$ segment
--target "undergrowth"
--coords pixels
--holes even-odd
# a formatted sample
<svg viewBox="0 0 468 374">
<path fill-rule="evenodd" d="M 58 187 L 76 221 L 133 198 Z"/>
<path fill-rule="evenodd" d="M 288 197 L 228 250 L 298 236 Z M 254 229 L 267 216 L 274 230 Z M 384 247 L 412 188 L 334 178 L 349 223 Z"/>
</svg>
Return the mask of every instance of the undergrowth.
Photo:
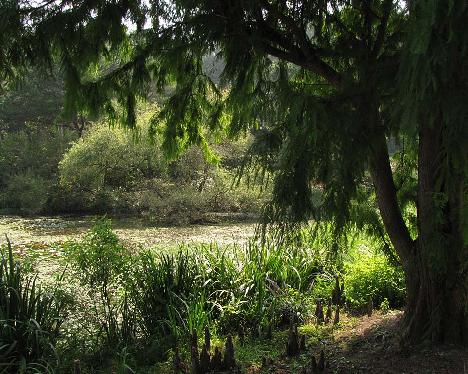
<svg viewBox="0 0 468 374">
<path fill-rule="evenodd" d="M 255 352 L 282 350 L 281 340 L 287 335 L 284 330 L 293 321 L 308 325 L 313 320 L 316 299 L 329 300 L 337 276 L 344 280 L 346 298 L 343 305 L 348 309 L 357 310 L 372 297 L 374 305 L 399 306 L 404 292 L 400 270 L 391 267 L 382 256 L 369 255 L 362 261 L 340 264 L 323 256 L 324 249 L 306 236 L 294 244 L 282 245 L 252 241 L 243 246 L 222 246 L 215 244 L 182 245 L 170 252 L 128 247 L 122 243 L 112 230 L 110 221 L 102 218 L 82 240 L 62 244 L 65 280 L 74 298 L 68 315 L 65 311 L 65 297 L 58 292 L 51 296 L 44 294 L 36 284 L 36 276 L 15 278 L 9 289 L 19 290 L 26 300 L 33 300 L 26 316 L 17 314 L 0 319 L 28 326 L 25 330 L 41 326 L 21 335 L 29 338 L 7 357 L 11 365 L 20 365 L 24 362 L 46 365 L 48 371 L 69 372 L 75 359 L 80 359 L 82 372 L 104 372 L 109 368 L 117 372 L 150 371 L 170 361 L 176 346 L 180 347 L 183 355 L 187 355 L 186 344 L 194 330 L 200 337 L 207 326 L 215 340 L 229 334 L 237 336 L 241 327 L 247 337 L 247 345 L 239 348 L 238 354 L 246 361 L 257 362 L 259 357 Z M 10 261 L 6 266 L 3 260 L 3 274 L 13 274 L 22 267 L 13 264 L 11 247 L 9 247 Z M 274 348 L 260 337 L 270 326 L 278 342 Z M 4 310 L 12 293 L 5 288 L 0 306 Z M 37 342 L 30 340 L 32 336 L 39 338 Z M 41 313 L 46 304 L 48 313 Z M 9 350 L 1 343 L 0 350 Z M 317 332 L 308 334 L 312 340 Z"/>
</svg>

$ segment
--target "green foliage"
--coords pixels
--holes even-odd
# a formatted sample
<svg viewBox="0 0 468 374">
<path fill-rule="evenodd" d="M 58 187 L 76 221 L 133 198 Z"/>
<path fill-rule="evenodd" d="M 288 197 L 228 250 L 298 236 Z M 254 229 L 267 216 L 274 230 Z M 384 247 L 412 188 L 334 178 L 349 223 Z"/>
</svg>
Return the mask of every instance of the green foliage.
<svg viewBox="0 0 468 374">
<path fill-rule="evenodd" d="M 318 275 L 314 281 L 313 288 L 313 293 L 314 299 L 319 299 L 326 300 L 330 299 L 333 290 L 335 285 L 335 278 L 329 274 L 324 272 Z"/>
<path fill-rule="evenodd" d="M 225 132 L 235 137 L 251 128 L 257 133 L 252 159 L 262 174 L 273 175 L 273 199 L 264 212 L 266 221 L 275 223 L 280 230 L 297 228 L 300 223 L 331 221 L 337 242 L 361 211 L 359 226 L 378 237 L 389 259 L 398 262 L 383 227 L 383 223 L 406 269 L 417 269 L 416 262 L 431 279 L 444 280 L 453 263 L 462 300 L 459 304 L 460 325 L 466 326 L 466 269 L 467 257 L 466 158 L 467 78 L 463 67 L 467 58 L 467 8 L 463 0 L 424 0 L 403 2 L 398 0 L 256 1 L 232 1 L 228 2 L 180 0 L 173 2 L 109 1 L 98 0 L 90 2 L 64 2 L 4 1 L 0 26 L 0 82 L 8 84 L 33 66 L 53 66 L 57 61 L 62 68 L 66 90 L 65 111 L 72 114 L 82 111 L 92 114 L 104 114 L 130 128 L 136 128 L 137 101 L 148 97 L 151 83 L 170 96 L 164 107 L 149 120 L 151 135 L 163 134 L 162 145 L 168 157 L 177 157 L 193 144 L 199 146 L 206 159 L 217 161 L 208 141 Z M 267 299 L 264 278 L 271 272 L 278 282 L 299 282 L 290 268 L 280 270 L 274 255 L 266 254 L 256 266 L 266 272 L 253 273 L 246 290 L 254 290 L 252 313 L 265 307 L 260 304 Z M 390 135 L 407 139 L 411 144 L 407 149 L 420 152 L 403 171 L 409 181 L 395 186 L 401 179 L 390 166 L 387 140 Z M 215 54 L 225 63 L 218 86 L 203 69 L 203 59 Z M 437 330 L 441 320 L 435 310 L 445 300 L 441 292 L 440 300 L 427 300 L 428 326 Z M 429 248 L 414 257 L 412 238 L 421 235 L 416 244 Z M 414 197 L 418 189 L 418 225 L 414 226 Z M 376 214 L 375 200 L 379 203 L 384 220 Z M 422 230 L 410 234 L 405 223 Z M 416 329 L 420 339 L 428 332 Z M 423 183 L 416 187 L 416 174 Z"/>
<path fill-rule="evenodd" d="M 0 129 L 4 128 L 11 132 L 22 130 L 30 122 L 38 123 L 42 126 L 49 126 L 54 123 L 60 116 L 63 103 L 64 92 L 63 91 L 63 81 L 58 78 L 58 74 L 51 74 L 47 71 L 39 69 L 28 72 L 26 76 L 3 94 L 0 95 Z"/>
<path fill-rule="evenodd" d="M 125 292 L 125 281 L 127 276 L 129 263 L 129 254 L 127 250 L 119 241 L 116 235 L 112 232 L 110 220 L 101 218 L 82 241 L 78 243 L 70 243 L 66 248 L 70 263 L 75 271 L 75 275 L 90 297 L 92 304 L 92 308 L 98 324 L 98 335 L 104 334 L 106 343 L 110 346 L 120 341 L 126 342 L 132 339 L 134 330 L 133 321 L 133 312 L 129 309 L 128 298 Z"/>
<path fill-rule="evenodd" d="M 139 344 L 150 350 L 148 342 L 156 339 L 163 348 L 173 346 L 177 340 L 186 339 L 194 329 L 201 335 L 205 326 L 211 326 L 215 330 L 226 333 L 236 331 L 239 324 L 256 332 L 257 325 L 285 324 L 295 316 L 305 320 L 308 306 L 302 301 L 302 292 L 307 292 L 316 277 L 322 270 L 324 265 L 311 249 L 278 247 L 274 245 L 262 245 L 253 242 L 245 247 L 220 247 L 216 245 L 188 247 L 180 247 L 176 254 L 158 253 L 151 251 L 141 251 L 130 259 L 128 250 L 120 242 L 112 231 L 109 220 L 100 220 L 82 241 L 66 244 L 67 260 L 75 271 L 73 276 L 80 280 L 80 286 L 86 291 L 90 304 L 91 317 L 84 322 L 95 335 L 94 339 L 99 346 L 99 336 L 103 334 L 105 344 L 109 347 L 117 345 Z M 161 350 L 155 356 L 164 355 Z"/>
<path fill-rule="evenodd" d="M 25 274 L 23 266 L 14 260 L 11 245 L 8 240 L 6 253 L 2 248 L 2 259 L 0 269 L 0 370 L 7 372 L 23 372 L 23 370 L 32 370 L 36 367 L 46 368 L 51 364 L 56 365 L 55 349 L 55 345 L 60 335 L 62 325 L 65 319 L 68 301 L 56 287 L 52 292 L 47 292 L 37 284 L 37 276 Z"/>
<path fill-rule="evenodd" d="M 318 241 L 310 241 L 305 231 L 301 240 L 280 246 L 275 242 L 260 243 L 253 241 L 243 246 L 197 245 L 181 245 L 175 249 L 141 250 L 125 246 L 114 233 L 109 220 L 101 219 L 82 240 L 62 244 L 65 263 L 72 267 L 66 279 L 74 294 L 74 304 L 58 346 L 61 371 L 67 371 L 75 358 L 82 359 L 83 369 L 98 370 L 105 367 L 141 369 L 144 365 L 152 365 L 157 361 L 166 361 L 168 352 L 176 346 L 183 347 L 192 331 L 196 329 L 201 337 L 205 326 L 209 326 L 215 339 L 227 333 L 235 334 L 242 325 L 247 336 L 256 336 L 259 329 L 263 331 L 271 324 L 274 329 L 289 326 L 291 320 L 305 322 L 311 319 L 316 298 L 329 299 L 334 285 L 335 264 L 324 260 L 322 256 L 323 248 L 317 249 Z M 381 304 L 383 309 L 401 304 L 404 294 L 401 271 L 390 267 L 383 256 L 355 254 L 346 265 L 343 274 L 348 305 L 353 308 L 365 306 L 369 298 L 373 298 L 375 306 Z M 274 341 L 279 337 L 282 333 L 273 331 Z M 249 355 L 244 349 L 239 349 L 240 355 Z M 321 243 L 327 243 L 323 237 Z"/>
<path fill-rule="evenodd" d="M 223 213 L 234 212 L 259 212 L 262 201 L 257 188 L 249 188 L 243 183 L 233 188 L 234 174 L 221 166 L 216 166 L 207 162 L 198 148 L 193 147 L 179 160 L 170 162 L 166 159 L 156 143 L 149 140 L 146 132 L 148 126 L 144 122 L 150 111 L 145 111 L 139 118 L 141 125 L 141 133 L 137 140 L 133 133 L 120 129 L 111 128 L 105 123 L 98 123 L 91 129 L 67 151 L 59 165 L 60 184 L 67 198 L 61 202 L 63 210 L 105 213 L 143 213 L 152 221 L 157 223 L 184 224 L 203 221 L 207 212 Z M 239 154 L 233 154 L 228 151 L 235 147 L 221 143 L 219 147 L 221 155 L 226 154 L 229 160 L 228 167 L 232 168 L 234 163 L 242 158 L 242 148 L 238 149 Z"/>
<path fill-rule="evenodd" d="M 95 126 L 84 138 L 77 141 L 64 156 L 60 163 L 61 182 L 67 189 L 76 193 L 89 191 L 90 194 L 97 194 L 105 188 L 117 188 L 128 189 L 144 178 L 159 177 L 164 173 L 165 166 L 160 153 L 158 153 L 155 147 L 149 144 L 147 139 L 143 138 L 138 143 L 130 133 L 120 130 L 110 129 L 107 124 Z"/>
<path fill-rule="evenodd" d="M 137 259 L 131 294 L 145 334 L 181 337 L 189 335 L 193 329 L 202 333 L 205 324 L 212 323 L 224 332 L 235 331 L 240 324 L 253 329 L 260 324 L 266 325 L 270 322 L 280 323 L 291 316 L 288 311 L 293 304 L 291 296 L 295 293 L 297 299 L 301 290 L 307 290 L 315 276 L 320 272 L 323 265 L 305 249 L 288 252 L 285 248 L 265 247 L 252 243 L 244 248 L 222 248 L 215 245 L 191 248 L 190 252 L 182 251 L 175 255 L 155 255 L 150 252 L 144 252 Z M 305 310 L 296 303 L 296 309 Z"/>
<path fill-rule="evenodd" d="M 389 264 L 385 257 L 378 255 L 363 255 L 359 259 L 346 265 L 344 278 L 346 302 L 353 308 L 363 310 L 370 299 L 372 299 L 374 305 L 378 306 L 387 301 L 390 307 L 394 308 L 403 306 L 405 302 L 405 290 L 404 275 L 402 270 Z"/>
<path fill-rule="evenodd" d="M 320 2 L 306 1 L 295 4 L 284 2 L 234 1 L 228 8 L 209 1 L 196 2 L 183 0 L 171 6 L 155 3 L 148 6 L 136 1 L 117 5 L 103 1 L 75 4 L 69 9 L 58 3 L 47 4 L 40 8 L 7 7 L 6 18 L 15 28 L 4 31 L 12 40 L 1 40 L 7 57 L 14 50 L 21 66 L 30 64 L 32 55 L 37 63 L 49 63 L 59 55 L 66 87 L 65 110 L 75 113 L 79 108 L 90 113 L 103 113 L 131 128 L 136 128 L 137 99 L 149 97 L 151 83 L 170 98 L 151 119 L 150 128 L 153 135 L 163 134 L 162 145 L 169 157 L 178 156 L 192 144 L 198 145 L 207 159 L 217 160 L 209 146 L 210 140 L 225 132 L 235 136 L 254 128 L 261 139 L 253 148 L 262 169 L 274 174 L 274 201 L 265 218 L 279 222 L 335 217 L 336 226 L 342 228 L 349 218 L 351 205 L 363 180 L 374 144 L 397 127 L 389 118 L 394 97 L 394 78 L 399 62 L 399 53 L 404 40 L 403 27 L 408 16 L 398 1 L 360 2 L 356 5 L 341 1 Z M 39 28 L 30 36 L 48 42 L 30 51 L 24 47 L 27 40 L 21 38 L 29 12 L 33 12 Z M 224 66 L 219 85 L 212 81 L 202 63 L 208 58 L 217 60 Z M 134 22 L 131 32 L 127 30 L 123 17 Z M 317 203 L 313 192 L 323 189 L 322 199 Z M 74 16 L 63 19 L 66 13 Z"/>
<path fill-rule="evenodd" d="M 76 135 L 72 132 L 32 122 L 17 132 L 7 132 L 0 140 L 0 212 L 28 215 L 51 213 L 100 213 L 129 214 L 144 213 L 149 220 L 158 223 L 186 224 L 211 219 L 205 216 L 207 212 L 224 213 L 259 213 L 262 202 L 259 189 L 242 183 L 233 187 L 234 173 L 230 170 L 240 163 L 245 147 L 227 143 L 218 145 L 219 153 L 227 158 L 227 167 L 211 165 L 204 158 L 200 150 L 193 147 L 179 160 L 170 162 L 166 160 L 156 141 L 148 139 L 146 121 L 151 113 L 151 109 L 144 109 L 139 116 L 141 134 L 137 136 L 122 129 L 110 128 L 108 122 L 95 123 L 80 139 L 71 144 Z"/>
<path fill-rule="evenodd" d="M 199 281 L 200 270 L 196 265 L 194 257 L 185 252 L 180 252 L 176 255 L 165 255 L 157 256 L 150 252 L 142 252 L 137 259 L 131 287 L 131 293 L 139 318 L 141 330 L 148 336 L 159 335 L 179 334 L 178 327 L 188 321 L 188 306 L 191 299 L 196 299 L 199 295 L 201 285 Z M 187 328 L 182 332 L 189 335 L 191 330 Z"/>
<path fill-rule="evenodd" d="M 431 141 L 437 142 L 436 163 L 428 174 L 433 194 L 428 204 L 418 204 L 418 210 L 428 210 L 423 215 L 434 220 L 420 242 L 431 247 L 427 260 L 441 279 L 450 264 L 443 246 L 458 247 L 460 274 L 465 274 L 466 252 L 462 237 L 466 239 L 466 202 L 461 197 L 466 191 L 466 116 L 467 78 L 463 67 L 467 55 L 466 6 L 463 0 L 426 0 L 402 2 L 398 0 L 256 1 L 231 1 L 228 5 L 213 1 L 179 0 L 173 3 L 132 1 L 112 2 L 99 0 L 90 2 L 49 2 L 45 3 L 5 1 L 0 29 L 0 81 L 7 83 L 22 75 L 31 66 L 61 66 L 66 89 L 65 110 L 70 114 L 82 111 L 92 114 L 104 114 L 130 128 L 135 128 L 138 99 L 149 97 L 151 83 L 170 97 L 149 122 L 152 135 L 164 134 L 161 144 L 170 157 L 178 156 L 192 144 L 198 145 L 207 159 L 216 161 L 208 141 L 225 132 L 236 137 L 251 128 L 259 135 L 253 159 L 262 171 L 273 175 L 273 198 L 264 218 L 282 228 L 294 228 L 302 222 L 332 220 L 336 237 L 344 233 L 353 216 L 355 206 L 373 198 L 371 185 L 375 186 L 387 231 L 403 261 L 415 261 L 409 249 L 413 239 L 405 226 L 402 212 L 411 223 L 413 207 L 403 203 L 415 193 L 415 183 L 404 183 L 398 197 L 389 161 L 387 137 L 403 135 L 411 144 L 410 150 L 431 148 Z M 389 258 L 393 253 L 373 204 L 364 204 L 366 228 L 378 235 Z M 218 86 L 203 69 L 203 60 L 214 55 L 225 63 Z M 454 227 L 449 239 L 445 241 L 446 227 Z M 438 137 L 421 135 L 428 130 L 438 132 Z M 418 169 L 430 168 L 426 162 L 419 162 Z M 414 169 L 404 172 L 414 178 Z M 317 189 L 321 198 L 315 199 Z"/>
<path fill-rule="evenodd" d="M 75 135 L 68 131 L 60 132 L 56 127 L 47 128 L 35 123 L 29 123 L 22 130 L 7 133 L 0 138 L 0 210 L 8 213 L 33 214 L 45 213 L 52 210 L 51 201 L 56 194 L 54 189 L 57 184 L 57 166 L 63 152 Z"/>
<path fill-rule="evenodd" d="M 15 212 L 24 215 L 33 215 L 43 212 L 47 205 L 48 197 L 48 193 L 51 187 L 49 181 L 29 171 L 23 174 L 14 175 L 9 178 L 7 186 L 1 193 L 0 207 L 1 206 L 5 212 Z"/>
<path fill-rule="evenodd" d="M 381 311 L 381 312 L 385 314 L 386 313 L 390 310 L 390 306 L 389 302 L 387 298 L 384 298 L 384 299 L 380 305 L 379 308 Z"/>
<path fill-rule="evenodd" d="M 402 132 L 409 138 L 424 137 L 430 148 L 425 156 L 430 159 L 433 172 L 430 191 L 431 199 L 425 203 L 425 231 L 427 248 L 424 252 L 424 256 L 436 277 L 446 278 L 445 273 L 456 255 L 462 268 L 466 270 L 468 262 L 468 206 L 466 197 L 468 189 L 468 154 L 466 150 L 468 146 L 468 128 L 466 124 L 468 113 L 466 102 L 468 95 L 468 75 L 460 70 L 460 66 L 468 57 L 467 41 L 468 35 L 465 25 L 468 14 L 466 4 L 461 0 L 446 1 L 436 0 L 414 2 L 409 25 L 409 37 L 403 52 L 399 75 L 400 99 L 403 104 L 399 113 L 402 118 Z M 460 284 L 466 284 L 468 278 L 464 275 L 460 280 Z M 463 299 L 468 301 L 468 293 L 465 288 Z M 453 248 L 459 248 L 458 254 L 454 254 Z M 452 227 L 448 232 L 447 226 Z M 463 270 L 459 274 L 467 273 Z"/>
</svg>

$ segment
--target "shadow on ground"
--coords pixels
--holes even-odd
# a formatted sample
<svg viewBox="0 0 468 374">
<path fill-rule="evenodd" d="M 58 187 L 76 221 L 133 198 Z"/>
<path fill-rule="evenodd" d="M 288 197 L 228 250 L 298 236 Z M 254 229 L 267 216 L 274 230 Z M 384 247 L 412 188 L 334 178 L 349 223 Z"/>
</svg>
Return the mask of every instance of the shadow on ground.
<svg viewBox="0 0 468 374">
<path fill-rule="evenodd" d="M 401 321 L 403 313 L 399 311 L 395 311 L 388 314 L 376 314 L 371 317 L 361 317 L 355 327 L 337 332 L 330 341 L 326 341 L 323 348 L 328 359 L 330 373 L 350 374 L 355 373 L 371 373 L 394 374 L 398 373 L 427 374 L 431 373 L 442 374 L 468 374 L 468 350 L 460 347 L 449 346 L 433 348 L 420 347 L 411 349 L 401 349 L 399 335 Z"/>
</svg>

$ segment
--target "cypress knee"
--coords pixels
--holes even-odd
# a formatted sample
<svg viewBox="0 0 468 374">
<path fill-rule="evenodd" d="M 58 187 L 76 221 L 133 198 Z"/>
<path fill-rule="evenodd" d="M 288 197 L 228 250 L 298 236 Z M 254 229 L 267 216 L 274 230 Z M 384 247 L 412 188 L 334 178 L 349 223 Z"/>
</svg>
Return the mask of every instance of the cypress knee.
<svg viewBox="0 0 468 374">
<path fill-rule="evenodd" d="M 286 347 L 286 355 L 291 357 L 297 355 L 299 352 L 299 343 L 297 330 L 297 326 L 293 326 L 291 323 L 288 336 L 288 341 Z"/>
<path fill-rule="evenodd" d="M 325 357 L 323 349 L 322 351 L 321 349 L 320 356 L 318 364 L 318 368 L 320 372 L 323 372 L 325 368 Z"/>
<path fill-rule="evenodd" d="M 226 369 L 231 369 L 235 367 L 236 366 L 234 352 L 234 347 L 232 337 L 231 335 L 228 335 L 225 345 L 224 367 Z"/>
<path fill-rule="evenodd" d="M 372 298 L 370 299 L 369 300 L 367 304 L 367 316 L 370 317 L 372 316 L 373 310 L 373 303 Z"/>
<path fill-rule="evenodd" d="M 337 305 L 335 313 L 334 322 L 333 322 L 335 325 L 339 323 L 340 321 L 340 307 L 341 306 Z"/>
<path fill-rule="evenodd" d="M 330 322 L 332 318 L 332 301 L 333 300 L 329 299 L 327 309 L 325 320 L 326 323 Z"/>
<path fill-rule="evenodd" d="M 75 359 L 73 364 L 74 370 L 74 374 L 81 374 L 81 364 L 79 359 Z"/>
<path fill-rule="evenodd" d="M 243 345 L 245 340 L 245 334 L 244 329 L 242 325 L 240 325 L 238 331 L 238 336 L 240 344 Z"/>
<path fill-rule="evenodd" d="M 322 324 L 324 322 L 324 318 L 323 307 L 321 299 L 317 299 L 317 303 L 316 308 L 315 315 L 318 324 Z"/>
<path fill-rule="evenodd" d="M 210 351 L 211 347 L 211 338 L 210 331 L 207 325 L 205 328 L 204 335 L 205 345 L 208 352 Z"/>
<path fill-rule="evenodd" d="M 210 371 L 210 363 L 211 365 L 210 359 L 210 355 L 209 353 L 206 345 L 203 345 L 202 352 L 201 350 L 199 363 L 200 365 L 200 373 L 203 374 L 204 374 Z"/>
<path fill-rule="evenodd" d="M 268 324 L 265 337 L 266 339 L 271 340 L 272 338 L 272 325 L 270 324 Z"/>
<path fill-rule="evenodd" d="M 191 356 L 191 374 L 200 374 L 200 366 L 198 353 L 195 347 L 193 346 L 192 345 Z"/>
<path fill-rule="evenodd" d="M 221 370 L 222 368 L 222 357 L 220 349 L 217 347 L 216 346 L 215 351 L 213 357 L 212 356 L 210 367 L 212 371 L 216 372 Z"/>
<path fill-rule="evenodd" d="M 174 358 L 173 362 L 174 370 L 175 373 L 178 374 L 183 372 L 182 367 L 182 361 L 180 355 L 180 353 L 178 347 L 176 347 L 175 350 Z"/>
<path fill-rule="evenodd" d="M 301 337 L 299 347 L 301 351 L 305 351 L 306 347 L 306 339 L 305 335 L 301 335 Z"/>
</svg>

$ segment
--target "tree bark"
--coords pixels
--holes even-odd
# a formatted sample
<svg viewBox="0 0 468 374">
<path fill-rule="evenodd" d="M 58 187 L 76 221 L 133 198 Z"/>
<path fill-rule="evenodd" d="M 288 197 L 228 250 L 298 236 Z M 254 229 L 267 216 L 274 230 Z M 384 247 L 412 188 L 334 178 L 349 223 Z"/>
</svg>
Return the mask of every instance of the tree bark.
<svg viewBox="0 0 468 374">
<path fill-rule="evenodd" d="M 376 137 L 372 152 L 370 163 L 370 171 L 376 194 L 377 202 L 385 228 L 395 249 L 401 260 L 405 269 L 412 260 L 414 244 L 403 218 L 397 199 L 396 189 L 393 178 L 385 136 L 382 132 Z"/>
<path fill-rule="evenodd" d="M 421 126 L 419 133 L 418 190 L 418 236 L 413 259 L 407 272 L 407 307 L 405 319 L 405 334 L 410 342 L 429 341 L 433 343 L 445 343 L 468 344 L 468 284 L 467 271 L 468 249 L 463 242 L 461 222 L 461 215 L 463 200 L 463 178 L 450 166 L 443 149 L 443 138 L 444 130 L 439 122 L 431 126 Z"/>
<path fill-rule="evenodd" d="M 418 184 L 418 239 L 413 241 L 404 222 L 398 203 L 384 135 L 377 139 L 373 147 L 370 163 L 370 170 L 376 193 L 378 206 L 387 232 L 393 245 L 401 260 L 406 275 L 407 304 L 405 313 L 403 339 L 409 343 L 415 344 L 423 342 L 468 344 L 468 280 L 467 276 L 468 250 L 463 242 L 460 213 L 463 202 L 463 180 L 452 173 L 451 183 L 444 182 L 444 175 L 439 173 L 445 167 L 441 139 L 443 132 L 441 128 L 422 127 L 419 136 Z"/>
</svg>

